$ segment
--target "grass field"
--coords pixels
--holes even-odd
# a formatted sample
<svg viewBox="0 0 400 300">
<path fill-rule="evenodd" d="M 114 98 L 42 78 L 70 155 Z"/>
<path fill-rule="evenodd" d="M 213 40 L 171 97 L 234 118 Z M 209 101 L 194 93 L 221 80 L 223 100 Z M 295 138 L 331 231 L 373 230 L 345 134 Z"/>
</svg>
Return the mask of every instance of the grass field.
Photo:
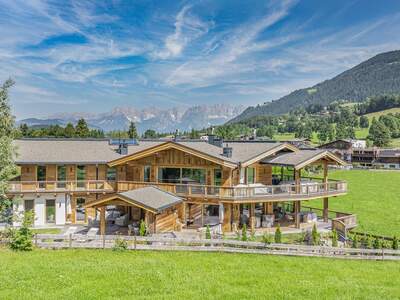
<svg viewBox="0 0 400 300">
<path fill-rule="evenodd" d="M 157 252 L 115 252 L 108 250 L 38 250 L 28 253 L 16 253 L 0 249 L 0 299 L 399 299 L 400 287 L 399 264 L 395 262 L 336 260 L 332 259 L 213 253 Z"/>
<path fill-rule="evenodd" d="M 400 172 L 396 171 L 382 171 L 350 170 L 348 171 L 342 170 L 329 173 L 329 178 L 346 180 L 348 184 L 349 193 L 345 196 L 334 198 L 330 198 L 329 204 L 331 209 L 347 212 L 351 212 L 356 214 L 360 225 L 356 230 L 363 231 L 365 230 L 371 233 L 393 236 L 395 234 L 400 237 Z M 314 202 L 310 200 L 310 204 L 321 206 L 321 200 Z"/>
</svg>

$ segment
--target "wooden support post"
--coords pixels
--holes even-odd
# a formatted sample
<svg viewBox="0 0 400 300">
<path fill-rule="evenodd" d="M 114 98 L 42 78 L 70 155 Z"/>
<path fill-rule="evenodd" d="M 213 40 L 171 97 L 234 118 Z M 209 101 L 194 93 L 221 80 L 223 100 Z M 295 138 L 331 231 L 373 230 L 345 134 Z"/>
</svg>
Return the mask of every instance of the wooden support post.
<svg viewBox="0 0 400 300">
<path fill-rule="evenodd" d="M 295 209 L 294 214 L 295 224 L 296 228 L 300 228 L 300 201 L 296 201 L 295 203 L 294 201 L 294 205 Z"/>
<path fill-rule="evenodd" d="M 323 201 L 323 219 L 326 224 L 328 221 L 328 207 L 329 209 L 328 202 L 328 198 L 324 198 Z"/>
<path fill-rule="evenodd" d="M 240 204 L 232 204 L 232 208 L 233 212 L 232 213 L 233 217 L 232 226 L 232 231 L 235 231 L 239 229 L 240 217 Z"/>
<path fill-rule="evenodd" d="M 251 203 L 250 206 L 250 224 L 251 232 L 254 232 L 255 228 L 255 203 Z"/>
<path fill-rule="evenodd" d="M 204 225 L 204 204 L 200 204 L 201 206 L 201 227 L 205 226 Z"/>
<path fill-rule="evenodd" d="M 105 206 L 101 207 L 100 208 L 100 233 L 101 235 L 105 235 L 106 233 L 106 225 L 105 210 Z"/>
<path fill-rule="evenodd" d="M 324 179 L 323 177 L 325 192 L 329 191 L 328 190 L 328 165 L 327 161 L 324 161 L 323 163 Z"/>
<path fill-rule="evenodd" d="M 296 193 L 300 193 L 301 189 L 300 190 L 301 176 L 301 169 L 297 170 L 294 171 L 295 187 Z"/>
</svg>

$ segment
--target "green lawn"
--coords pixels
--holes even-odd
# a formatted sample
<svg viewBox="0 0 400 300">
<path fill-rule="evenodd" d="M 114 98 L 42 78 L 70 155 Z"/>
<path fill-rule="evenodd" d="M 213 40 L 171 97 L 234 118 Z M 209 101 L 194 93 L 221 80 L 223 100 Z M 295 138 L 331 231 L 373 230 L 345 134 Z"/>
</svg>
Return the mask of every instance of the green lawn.
<svg viewBox="0 0 400 300">
<path fill-rule="evenodd" d="M 399 262 L 336 260 L 332 259 L 213 253 L 171 252 L 114 252 L 110 250 L 38 250 L 28 253 L 16 253 L 0 249 L 0 299 L 399 299 L 400 289 Z"/>
<path fill-rule="evenodd" d="M 351 212 L 356 214 L 360 225 L 357 229 L 361 232 L 365 230 L 371 233 L 393 236 L 395 234 L 400 237 L 400 172 L 396 171 L 376 171 L 358 170 L 340 171 L 330 172 L 329 178 L 346 180 L 348 184 L 349 193 L 345 196 L 330 198 L 329 204 L 331 209 L 347 212 Z M 310 201 L 309 204 L 321 206 L 321 199 L 315 202 Z"/>
</svg>

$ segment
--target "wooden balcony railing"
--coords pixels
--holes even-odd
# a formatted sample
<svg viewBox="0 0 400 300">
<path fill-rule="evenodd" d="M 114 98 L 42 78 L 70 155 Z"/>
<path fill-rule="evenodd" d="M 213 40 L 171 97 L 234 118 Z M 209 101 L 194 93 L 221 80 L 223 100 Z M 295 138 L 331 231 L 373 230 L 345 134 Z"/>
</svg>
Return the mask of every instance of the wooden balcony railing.
<svg viewBox="0 0 400 300">
<path fill-rule="evenodd" d="M 162 183 L 142 182 L 120 181 L 116 183 L 118 191 L 125 191 L 150 186 L 155 186 L 166 191 L 185 197 L 202 197 L 237 200 L 262 199 L 285 199 L 290 200 L 316 198 L 339 195 L 347 193 L 347 183 L 343 181 L 330 181 L 326 183 L 315 182 L 313 181 L 302 183 L 298 185 L 293 184 L 275 185 L 245 186 L 225 187 L 201 185 Z"/>
<path fill-rule="evenodd" d="M 111 181 L 99 180 L 86 180 L 84 181 L 14 181 L 9 183 L 8 193 L 24 193 L 49 192 L 111 192 L 115 191 L 116 183 Z"/>
<path fill-rule="evenodd" d="M 120 181 L 116 182 L 101 180 L 87 180 L 85 181 L 19 181 L 9 182 L 9 193 L 29 193 L 52 192 L 119 192 L 136 189 L 148 186 L 156 186 L 161 189 L 178 195 L 184 197 L 214 198 L 241 201 L 239 200 L 276 199 L 297 200 L 339 195 L 347 192 L 347 183 L 343 181 L 331 181 L 324 183 L 313 181 L 303 182 L 299 184 L 263 185 L 226 187 L 191 184 L 158 183 L 152 182 Z"/>
</svg>

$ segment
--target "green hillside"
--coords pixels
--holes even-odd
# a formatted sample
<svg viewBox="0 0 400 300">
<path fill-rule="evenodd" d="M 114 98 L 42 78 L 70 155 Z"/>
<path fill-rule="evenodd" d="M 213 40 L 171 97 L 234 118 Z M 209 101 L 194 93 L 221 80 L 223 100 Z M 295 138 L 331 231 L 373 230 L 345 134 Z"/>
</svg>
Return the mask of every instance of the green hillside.
<svg viewBox="0 0 400 300">
<path fill-rule="evenodd" d="M 329 80 L 324 81 L 312 87 L 297 90 L 277 100 L 253 107 L 249 107 L 241 114 L 232 120 L 234 122 L 257 116 L 266 115 L 275 115 L 287 113 L 296 108 L 305 107 L 312 104 L 318 104 L 326 106 L 334 101 L 345 100 L 353 102 L 365 101 L 366 98 L 376 95 L 396 93 L 400 93 L 400 50 L 379 54 Z"/>
</svg>

